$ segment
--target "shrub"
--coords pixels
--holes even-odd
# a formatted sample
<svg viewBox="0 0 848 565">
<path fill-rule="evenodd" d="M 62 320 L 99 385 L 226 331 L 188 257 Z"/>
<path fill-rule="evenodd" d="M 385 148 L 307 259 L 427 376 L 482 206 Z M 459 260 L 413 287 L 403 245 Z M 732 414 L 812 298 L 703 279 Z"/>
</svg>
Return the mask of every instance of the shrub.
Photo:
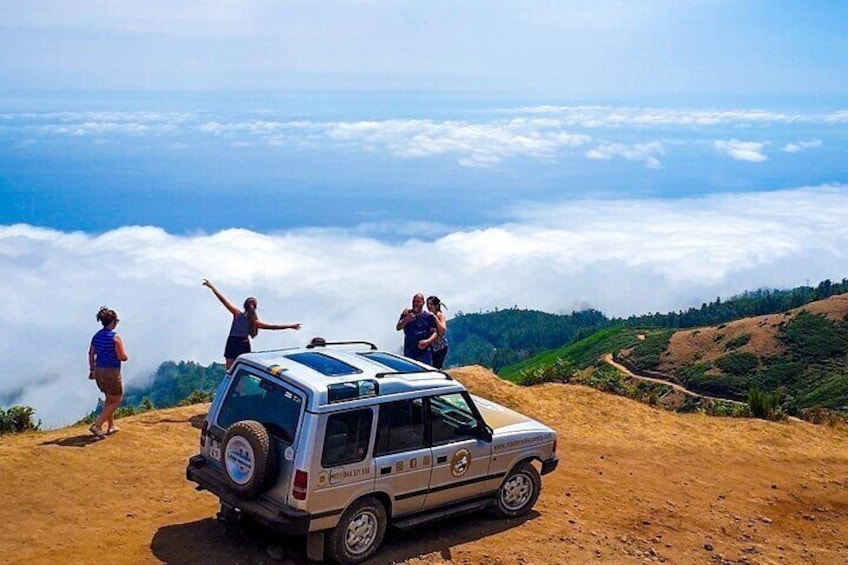
<svg viewBox="0 0 848 565">
<path fill-rule="evenodd" d="M 745 333 L 746 334 L 741 334 L 729 340 L 724 346 L 725 350 L 735 349 L 741 347 L 745 345 L 749 342 L 751 338 L 751 334 Z"/>
<path fill-rule="evenodd" d="M 824 361 L 848 353 L 848 330 L 841 324 L 830 320 L 823 315 L 813 314 L 803 310 L 793 320 L 780 330 L 778 337 L 787 347 L 790 353 L 797 359 L 812 362 Z"/>
<path fill-rule="evenodd" d="M 771 420 L 777 420 L 785 418 L 779 407 L 780 393 L 776 391 L 774 392 L 763 392 L 757 389 L 750 389 L 748 395 L 748 407 L 752 416 L 762 419 Z"/>
<path fill-rule="evenodd" d="M 576 371 L 575 367 L 569 360 L 559 358 L 553 363 L 520 373 L 517 383 L 523 386 L 530 386 L 550 382 L 567 383 L 573 377 Z"/>
<path fill-rule="evenodd" d="M 799 417 L 804 420 L 816 424 L 825 424 L 830 426 L 834 426 L 848 423 L 848 415 L 842 412 L 821 407 L 817 407 L 800 410 Z"/>
<path fill-rule="evenodd" d="M 205 392 L 194 389 L 190 395 L 179 403 L 179 406 L 186 406 L 203 403 L 211 402 L 213 396 L 213 392 Z"/>
<path fill-rule="evenodd" d="M 736 376 L 744 376 L 753 374 L 759 365 L 759 360 L 757 356 L 748 352 L 734 352 L 724 357 L 720 358 L 715 361 L 715 366 L 724 373 Z"/>
<path fill-rule="evenodd" d="M 637 344 L 629 356 L 629 360 L 637 369 L 646 370 L 654 369 L 659 365 L 660 357 L 666 350 L 673 334 L 672 330 L 648 334 L 645 339 Z"/>
<path fill-rule="evenodd" d="M 0 434 L 13 433 L 18 433 L 28 431 L 38 431 L 41 426 L 41 421 L 33 422 L 34 408 L 27 406 L 13 406 L 6 410 L 0 408 Z"/>
</svg>

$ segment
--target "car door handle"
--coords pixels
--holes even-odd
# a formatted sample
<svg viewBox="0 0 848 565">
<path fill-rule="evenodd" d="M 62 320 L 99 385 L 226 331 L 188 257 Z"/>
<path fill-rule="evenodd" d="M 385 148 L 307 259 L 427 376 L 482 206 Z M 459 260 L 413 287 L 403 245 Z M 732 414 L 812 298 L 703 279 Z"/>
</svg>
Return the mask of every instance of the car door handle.
<svg viewBox="0 0 848 565">
<path fill-rule="evenodd" d="M 392 469 L 391 465 L 386 467 L 382 467 L 380 470 L 380 474 L 382 475 L 386 475 L 391 473 Z"/>
<path fill-rule="evenodd" d="M 445 463 L 447 460 L 447 456 L 445 455 L 441 456 L 438 456 L 437 459 L 437 463 Z"/>
</svg>

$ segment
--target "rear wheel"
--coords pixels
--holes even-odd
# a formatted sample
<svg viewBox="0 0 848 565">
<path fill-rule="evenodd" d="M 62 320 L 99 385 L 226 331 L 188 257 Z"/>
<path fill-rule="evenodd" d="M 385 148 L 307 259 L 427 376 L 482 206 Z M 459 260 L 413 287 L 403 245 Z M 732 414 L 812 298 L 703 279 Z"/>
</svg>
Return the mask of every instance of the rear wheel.
<svg viewBox="0 0 848 565">
<path fill-rule="evenodd" d="M 539 496 L 541 489 L 541 478 L 535 467 L 529 462 L 525 461 L 515 466 L 507 476 L 496 495 L 496 502 L 492 510 L 493 514 L 502 518 L 513 518 L 525 514 L 532 508 Z"/>
<path fill-rule="evenodd" d="M 387 518 L 384 506 L 376 498 L 369 497 L 358 500 L 345 511 L 336 527 L 330 532 L 326 539 L 326 550 L 332 560 L 343 565 L 359 563 L 367 559 L 376 552 L 380 545 L 386 532 Z"/>
</svg>

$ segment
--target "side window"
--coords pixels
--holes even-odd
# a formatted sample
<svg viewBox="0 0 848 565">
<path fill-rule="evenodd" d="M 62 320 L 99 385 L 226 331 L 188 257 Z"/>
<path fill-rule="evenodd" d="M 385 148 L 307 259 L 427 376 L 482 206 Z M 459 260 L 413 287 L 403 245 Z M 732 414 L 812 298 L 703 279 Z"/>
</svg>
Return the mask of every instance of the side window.
<svg viewBox="0 0 848 565">
<path fill-rule="evenodd" d="M 478 421 L 475 417 L 465 397 L 459 393 L 430 397 L 429 401 L 431 436 L 433 446 L 469 439 L 475 437 L 473 432 L 478 426 Z"/>
<path fill-rule="evenodd" d="M 271 434 L 287 443 L 291 443 L 297 430 L 301 410 L 302 398 L 281 386 L 241 369 L 237 375 L 224 400 L 216 424 L 225 429 L 236 422 L 244 420 L 255 420 L 261 422 Z"/>
<path fill-rule="evenodd" d="M 369 446 L 373 416 L 373 409 L 357 410 L 332 414 L 328 416 L 322 452 L 322 466 L 328 468 L 362 461 L 367 455 Z"/>
<path fill-rule="evenodd" d="M 412 399 L 388 403 L 380 405 L 377 432 L 374 455 L 378 456 L 418 449 L 424 447 L 424 431 L 423 408 L 421 399 Z"/>
</svg>

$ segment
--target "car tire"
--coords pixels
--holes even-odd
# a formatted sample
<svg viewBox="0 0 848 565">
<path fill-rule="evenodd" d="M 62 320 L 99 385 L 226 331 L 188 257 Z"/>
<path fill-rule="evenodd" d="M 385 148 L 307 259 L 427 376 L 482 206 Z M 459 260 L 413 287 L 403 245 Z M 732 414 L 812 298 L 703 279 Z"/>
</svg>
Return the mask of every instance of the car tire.
<svg viewBox="0 0 848 565">
<path fill-rule="evenodd" d="M 371 557 L 381 545 L 387 526 L 387 516 L 386 511 L 382 503 L 372 497 L 366 497 L 355 502 L 345 511 L 336 527 L 330 531 L 326 538 L 326 551 L 330 559 L 343 565 L 347 565 L 359 563 Z"/>
<path fill-rule="evenodd" d="M 496 516 L 502 518 L 514 518 L 525 514 L 533 507 L 541 492 L 541 478 L 535 467 L 528 461 L 524 461 L 515 466 L 507 476 L 495 495 L 495 504 L 492 508 L 492 513 Z"/>
<path fill-rule="evenodd" d="M 253 498 L 265 490 L 276 476 L 276 451 L 266 428 L 259 421 L 247 420 L 234 423 L 228 428 L 222 443 L 222 455 L 225 474 L 228 484 L 236 493 L 245 498 Z"/>
</svg>

